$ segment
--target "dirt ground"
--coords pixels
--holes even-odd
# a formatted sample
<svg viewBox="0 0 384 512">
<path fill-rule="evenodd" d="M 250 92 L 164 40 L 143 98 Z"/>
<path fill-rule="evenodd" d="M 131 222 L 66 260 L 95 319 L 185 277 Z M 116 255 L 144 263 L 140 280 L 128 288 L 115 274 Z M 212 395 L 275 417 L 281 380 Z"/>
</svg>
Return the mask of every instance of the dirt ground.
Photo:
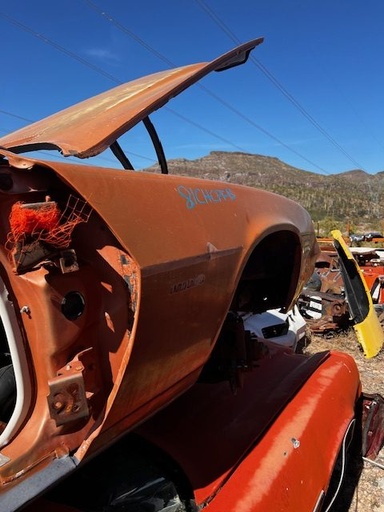
<svg viewBox="0 0 384 512">
<path fill-rule="evenodd" d="M 374 463 L 359 459 L 357 463 L 359 467 L 355 474 L 349 474 L 345 475 L 346 490 L 330 510 L 334 512 L 384 512 L 384 446 Z M 303 350 L 307 353 L 311 353 L 330 349 L 343 351 L 351 355 L 355 360 L 359 369 L 364 392 L 372 394 L 378 393 L 384 396 L 384 349 L 374 358 L 366 359 L 358 343 L 353 329 L 344 334 L 338 334 L 330 338 L 311 334 L 311 343 Z"/>
</svg>

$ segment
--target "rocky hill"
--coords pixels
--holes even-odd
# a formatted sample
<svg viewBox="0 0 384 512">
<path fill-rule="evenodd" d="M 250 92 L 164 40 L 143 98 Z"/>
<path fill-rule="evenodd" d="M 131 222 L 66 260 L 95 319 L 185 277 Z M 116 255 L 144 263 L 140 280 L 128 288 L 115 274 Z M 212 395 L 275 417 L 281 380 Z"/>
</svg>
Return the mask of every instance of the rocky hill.
<svg viewBox="0 0 384 512">
<path fill-rule="evenodd" d="M 237 183 L 269 190 L 286 196 L 302 204 L 310 213 L 314 221 L 320 221 L 329 218 L 359 226 L 379 226 L 384 217 L 384 171 L 373 175 L 360 170 L 353 170 L 339 174 L 327 175 L 318 174 L 293 167 L 276 158 L 254 154 L 250 154 L 238 152 L 221 152 L 215 151 L 204 157 L 196 160 L 177 159 L 168 161 L 170 174 L 178 174 L 194 176 L 210 179 L 216 179 L 230 183 Z"/>
</svg>

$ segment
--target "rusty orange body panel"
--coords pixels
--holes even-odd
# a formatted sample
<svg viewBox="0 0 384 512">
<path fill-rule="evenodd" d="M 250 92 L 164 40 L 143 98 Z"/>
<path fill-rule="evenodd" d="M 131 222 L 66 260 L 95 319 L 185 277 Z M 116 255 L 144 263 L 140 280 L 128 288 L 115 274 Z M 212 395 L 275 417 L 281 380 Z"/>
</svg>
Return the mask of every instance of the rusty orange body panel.
<svg viewBox="0 0 384 512">
<path fill-rule="evenodd" d="M 318 497 L 326 492 L 341 444 L 354 420 L 355 408 L 361 391 L 358 372 L 352 358 L 336 353 L 304 356 L 251 336 L 244 328 L 240 313 L 257 313 L 276 308 L 290 310 L 313 271 L 319 251 L 310 215 L 299 204 L 276 194 L 231 183 L 168 175 L 162 152 L 147 116 L 210 71 L 219 71 L 246 61 L 249 52 L 263 40 L 252 40 L 213 61 L 162 72 L 116 88 L 0 139 L 0 314 L 2 322 L 0 377 L 7 371 L 13 377 L 2 393 L 0 378 L 0 509 L 4 512 L 20 510 L 30 503 L 28 510 L 83 510 L 68 492 L 60 493 L 59 488 L 81 472 L 121 449 L 119 443 L 137 439 L 181 468 L 182 498 L 190 502 L 192 509 L 239 511 L 256 511 L 301 504 L 314 507 Z M 130 171 L 130 164 L 117 143 L 117 137 L 142 120 L 153 138 L 163 174 Z M 110 147 L 126 170 L 111 169 L 30 158 L 20 153 L 57 148 L 64 154 L 86 159 Z M 93 492 L 99 507 L 104 506 L 96 491 L 104 486 L 92 480 L 91 490 L 80 489 L 78 495 L 90 500 Z M 116 454 L 100 473 L 118 475 Z M 124 464 L 137 474 L 132 444 Z M 311 477 L 307 474 L 314 457 L 320 457 Z M 115 499 L 131 499 L 132 490 Z M 230 506 L 219 505 L 228 494 Z M 147 480 L 132 487 L 148 488 Z M 252 492 L 249 487 L 257 477 L 258 484 Z M 46 492 L 56 484 L 54 495 Z"/>
<path fill-rule="evenodd" d="M 94 211 L 87 221 L 78 225 L 72 239 L 72 246 L 82 263 L 76 272 L 61 273 L 44 265 L 19 275 L 13 272 L 9 252 L 3 250 L 2 265 L 7 271 L 9 293 L 14 295 L 20 309 L 27 306 L 28 312 L 20 315 L 36 373 L 34 377 L 41 395 L 36 397 L 35 413 L 41 421 L 41 410 L 46 410 L 46 397 L 49 393 L 48 383 L 77 354 L 87 350 L 88 366 L 102 369 L 101 374 L 85 376 L 89 381 L 94 413 L 101 407 L 91 424 L 86 423 L 79 433 L 80 440 L 97 419 L 98 432 L 124 419 L 122 430 L 132 426 L 192 384 L 208 358 L 230 305 L 244 265 L 257 240 L 273 236 L 275 227 L 271 229 L 271 214 L 267 215 L 270 193 L 233 185 L 223 188 L 221 184 L 172 176 L 138 174 L 63 164 L 49 164 L 56 174 L 45 184 L 67 190 L 67 198 L 75 189 Z M 275 196 L 273 215 L 279 228 L 276 236 L 289 235 L 299 251 L 303 243 L 303 261 L 309 261 L 317 255 L 311 243 L 311 220 L 302 209 L 284 198 Z M 32 204 L 28 187 L 23 190 L 19 174 L 32 178 L 41 169 L 22 171 L 3 167 L 21 191 L 3 203 L 2 218 L 8 218 L 10 205 L 16 201 Z M 84 312 L 75 322 L 58 313 L 67 295 L 75 290 L 81 295 L 86 305 Z M 195 205 L 189 209 L 185 191 L 189 189 L 222 192 L 221 201 Z M 295 288 L 290 289 L 282 305 L 289 306 L 308 276 L 304 266 Z M 23 432 L 29 444 L 33 438 L 38 446 L 43 446 L 33 427 L 34 420 L 32 416 L 30 427 Z M 97 396 L 107 391 L 110 396 L 109 406 L 105 407 L 104 397 L 97 403 Z M 48 189 L 47 185 L 40 193 L 32 191 L 33 198 L 43 199 Z M 2 452 L 14 460 L 11 442 Z M 57 175 L 64 177 L 71 189 L 57 181 Z M 71 433 L 70 451 L 76 447 L 75 436 Z M 3 232 L 3 244 L 7 245 L 8 227 Z M 39 420 L 35 427 L 44 437 Z M 41 326 L 44 326 L 44 344 L 41 339 Z M 275 274 L 273 265 L 264 270 Z M 186 322 L 192 314 L 194 322 Z M 44 361 L 43 368 L 39 368 L 39 361 Z"/>
<path fill-rule="evenodd" d="M 375 304 L 384 304 L 384 265 L 376 265 L 374 266 L 360 266 L 363 275 L 372 296 L 372 298 Z"/>
<path fill-rule="evenodd" d="M 263 42 L 263 38 L 259 38 L 242 45 L 210 62 L 205 62 L 164 71 L 129 82 L 81 103 L 12 133 L 1 138 L 0 145 L 5 148 L 18 152 L 27 149 L 54 147 L 59 148 L 65 156 L 76 156 L 83 158 L 93 156 L 107 149 L 118 138 L 129 130 L 149 114 L 160 108 L 171 98 L 177 95 L 212 71 L 221 71 L 231 66 L 243 63 L 251 50 Z"/>
</svg>

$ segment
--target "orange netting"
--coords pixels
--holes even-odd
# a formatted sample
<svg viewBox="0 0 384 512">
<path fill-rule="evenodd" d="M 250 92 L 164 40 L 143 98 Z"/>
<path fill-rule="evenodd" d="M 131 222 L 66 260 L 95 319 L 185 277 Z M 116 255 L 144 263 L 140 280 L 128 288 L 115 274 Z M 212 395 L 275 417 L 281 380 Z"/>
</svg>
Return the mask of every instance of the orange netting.
<svg viewBox="0 0 384 512">
<path fill-rule="evenodd" d="M 70 196 L 66 205 L 64 212 L 61 212 L 56 202 L 52 201 L 48 197 L 45 203 L 25 204 L 21 202 L 15 203 L 12 207 L 9 219 L 11 231 L 8 236 L 7 246 L 12 248 L 18 244 L 22 246 L 26 243 L 28 244 L 39 241 L 47 243 L 56 248 L 62 249 L 66 248 L 70 245 L 72 232 L 75 226 L 81 222 L 87 222 L 92 210 L 86 202 L 73 196 Z"/>
<path fill-rule="evenodd" d="M 21 202 L 18 202 L 13 205 L 9 220 L 12 233 L 14 239 L 18 240 L 26 235 L 32 235 L 44 231 L 50 231 L 58 226 L 60 219 L 61 213 L 56 203 L 52 202 L 43 203 L 39 208 L 32 208 L 24 207 Z"/>
</svg>

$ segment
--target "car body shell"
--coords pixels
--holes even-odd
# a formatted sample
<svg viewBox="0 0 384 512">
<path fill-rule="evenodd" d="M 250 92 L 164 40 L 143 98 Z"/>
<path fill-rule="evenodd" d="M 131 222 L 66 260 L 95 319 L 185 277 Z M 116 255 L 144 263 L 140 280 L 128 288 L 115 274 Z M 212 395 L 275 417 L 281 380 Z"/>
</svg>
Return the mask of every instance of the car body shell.
<svg viewBox="0 0 384 512">
<path fill-rule="evenodd" d="M 364 241 L 370 242 L 375 241 L 375 239 L 382 241 L 384 237 L 383 236 L 380 232 L 369 232 L 364 234 Z"/>
<path fill-rule="evenodd" d="M 353 234 L 351 235 L 350 236 L 350 240 L 351 244 L 362 242 L 364 241 L 364 234 Z"/>
<path fill-rule="evenodd" d="M 248 313 L 243 317 L 244 327 L 259 338 L 264 338 L 290 348 L 296 351 L 300 344 L 304 343 L 307 332 L 307 324 L 300 312 L 296 304 L 287 313 L 277 309 L 268 311 L 261 313 Z"/>
<path fill-rule="evenodd" d="M 228 313 L 292 308 L 312 272 L 319 250 L 309 214 L 298 204 L 286 198 L 255 188 L 182 176 L 111 169 L 31 158 L 20 154 L 26 151 L 57 148 L 66 156 L 92 157 L 115 143 L 117 137 L 210 71 L 225 69 L 259 45 L 260 39 L 245 44 L 213 61 L 162 72 L 119 87 L 0 139 L 0 285 L 0 312 L 15 374 L 17 398 L 14 409 L 0 436 L 0 509 L 4 512 L 23 508 L 63 510 L 64 504 L 44 505 L 45 498 L 34 502 L 52 486 L 89 463 L 131 431 L 165 451 L 183 470 L 197 504 L 211 510 L 262 510 L 284 508 L 314 510 L 327 489 L 340 448 L 352 424 L 361 387 L 356 365 L 349 356 L 331 352 L 309 357 L 267 341 L 250 338 L 239 322 L 227 328 Z M 235 353 L 228 354 L 227 336 L 235 340 Z M 219 379 L 223 360 L 226 379 Z"/>
</svg>

